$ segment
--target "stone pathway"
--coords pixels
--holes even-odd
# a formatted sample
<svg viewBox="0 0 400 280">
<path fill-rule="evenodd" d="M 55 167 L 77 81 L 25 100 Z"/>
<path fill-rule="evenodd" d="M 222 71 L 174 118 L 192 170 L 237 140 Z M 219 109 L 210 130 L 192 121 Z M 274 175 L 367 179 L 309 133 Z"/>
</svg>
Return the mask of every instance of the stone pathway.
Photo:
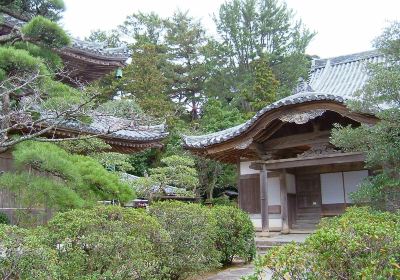
<svg viewBox="0 0 400 280">
<path fill-rule="evenodd" d="M 238 267 L 229 268 L 205 279 L 208 280 L 240 280 L 242 276 L 252 275 L 254 267 L 252 264 L 242 266 Z"/>
<path fill-rule="evenodd" d="M 243 266 L 230 268 L 222 271 L 214 275 L 208 277 L 206 280 L 240 280 L 242 276 L 247 276 L 253 274 L 254 270 L 254 268 L 253 264 L 249 264 Z M 267 277 L 262 280 L 269 280 L 271 277 L 271 275 L 267 275 L 265 276 Z"/>
</svg>

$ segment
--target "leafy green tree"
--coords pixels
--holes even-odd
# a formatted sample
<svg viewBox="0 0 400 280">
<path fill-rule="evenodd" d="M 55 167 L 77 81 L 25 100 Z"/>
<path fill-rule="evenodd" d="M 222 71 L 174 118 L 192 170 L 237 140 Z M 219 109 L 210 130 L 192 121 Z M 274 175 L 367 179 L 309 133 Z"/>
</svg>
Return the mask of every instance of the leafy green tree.
<svg viewBox="0 0 400 280">
<path fill-rule="evenodd" d="M 379 48 L 386 57 L 386 62 L 374 64 L 369 66 L 370 78 L 362 90 L 356 92 L 354 100 L 349 102 L 350 108 L 364 112 L 375 113 L 379 120 L 375 126 L 364 125 L 356 128 L 349 127 L 337 127 L 332 133 L 332 143 L 337 146 L 347 151 L 354 151 L 363 152 L 366 156 L 366 167 L 375 171 L 374 176 L 369 177 L 362 183 L 359 191 L 355 193 L 353 197 L 357 202 L 368 203 L 377 208 L 394 211 L 400 209 L 400 110 L 400 89 L 398 81 L 400 80 L 400 23 L 396 22 L 387 27 L 382 35 L 376 39 L 375 46 Z"/>
<path fill-rule="evenodd" d="M 208 200 L 213 199 L 213 194 L 215 189 L 218 188 L 222 189 L 228 187 L 237 185 L 236 184 L 237 173 L 236 166 L 229 164 L 223 164 L 213 160 L 201 158 L 196 158 L 196 165 L 199 175 L 200 189 L 201 193 L 205 193 Z M 199 122 L 202 133 L 209 133 L 214 132 L 234 126 L 243 123 L 245 119 L 237 108 L 231 108 L 220 101 L 215 99 L 209 99 L 203 107 L 202 117 Z"/>
<path fill-rule="evenodd" d="M 48 207 L 56 211 L 74 208 L 80 208 L 92 205 L 101 200 L 118 200 L 122 203 L 128 201 L 134 197 L 132 190 L 125 184 L 120 181 L 118 175 L 109 172 L 97 161 L 91 157 L 79 155 L 73 155 L 51 143 L 43 143 L 27 141 L 16 146 L 13 154 L 17 171 L 12 173 L 4 173 L 0 178 L 0 183 L 1 187 L 19 194 L 19 199 L 22 205 L 28 209 Z"/>
<path fill-rule="evenodd" d="M 22 20 L 27 21 L 33 17 L 38 16 L 42 16 L 47 18 L 53 21 L 57 21 L 61 18 L 61 14 L 65 11 L 65 6 L 64 1 L 60 0 L 0 0 L 0 11 L 11 15 L 17 18 Z"/>
<path fill-rule="evenodd" d="M 315 34 L 304 27 L 301 21 L 295 21 L 293 11 L 288 8 L 285 3 L 281 3 L 277 0 L 264 0 L 260 1 L 252 0 L 233 0 L 227 1 L 221 5 L 219 12 L 215 19 L 217 26 L 218 32 L 224 43 L 230 50 L 232 58 L 228 67 L 235 70 L 236 82 L 235 88 L 240 89 L 240 85 L 246 81 L 246 74 L 251 67 L 252 61 L 264 57 L 268 58 L 269 65 L 280 82 L 281 86 L 279 92 L 280 97 L 289 95 L 296 84 L 299 77 L 305 77 L 309 68 L 305 54 L 305 49 Z M 290 68 L 285 66 L 290 60 Z"/>
<path fill-rule="evenodd" d="M 104 43 L 108 48 L 113 48 L 120 47 L 122 43 L 118 32 L 117 30 L 113 30 L 108 32 L 100 30 L 94 30 L 96 31 L 92 31 L 90 35 L 84 40 L 92 42 Z"/>
<path fill-rule="evenodd" d="M 167 77 L 172 81 L 169 90 L 170 97 L 179 104 L 190 108 L 190 115 L 192 120 L 197 119 L 199 112 L 201 102 L 204 96 L 204 82 L 207 76 L 206 68 L 203 62 L 203 57 L 201 50 L 205 43 L 205 31 L 201 24 L 193 18 L 189 16 L 187 12 L 176 11 L 172 17 L 166 21 L 166 33 L 165 41 L 168 47 L 168 59 L 172 66 L 172 71 L 167 73 Z"/>
<path fill-rule="evenodd" d="M 124 92 L 131 93 L 136 99 L 138 103 L 143 109 L 147 113 L 152 116 L 159 117 L 168 117 L 173 115 L 175 105 L 169 98 L 167 92 L 168 81 L 164 73 L 165 66 L 166 64 L 165 55 L 159 53 L 158 46 L 150 44 L 144 44 L 140 45 L 135 45 L 132 56 L 132 63 L 124 69 L 124 76 L 120 82 L 125 85 L 122 88 Z"/>
</svg>

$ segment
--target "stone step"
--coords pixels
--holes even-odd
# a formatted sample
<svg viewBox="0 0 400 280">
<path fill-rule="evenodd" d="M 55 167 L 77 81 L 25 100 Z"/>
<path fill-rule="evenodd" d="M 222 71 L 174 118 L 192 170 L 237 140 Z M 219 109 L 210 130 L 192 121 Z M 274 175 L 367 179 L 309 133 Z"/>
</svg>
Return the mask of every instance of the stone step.
<svg viewBox="0 0 400 280">
<path fill-rule="evenodd" d="M 259 246 L 257 246 L 256 249 L 257 254 L 264 254 L 270 250 L 271 249 L 277 246 L 261 245 Z"/>
<path fill-rule="evenodd" d="M 277 246 L 285 244 L 290 243 L 290 242 L 277 241 L 265 239 L 266 238 L 257 238 L 255 239 L 256 247 L 261 246 Z"/>
<path fill-rule="evenodd" d="M 318 213 L 297 213 L 296 216 L 296 218 L 309 218 L 320 219 L 321 217 L 322 216 Z"/>
<path fill-rule="evenodd" d="M 315 232 L 316 228 L 310 229 L 292 229 L 294 228 L 290 229 L 290 233 L 293 234 L 311 234 Z"/>
<path fill-rule="evenodd" d="M 301 209 L 297 209 L 296 212 L 299 213 L 320 213 L 321 211 L 321 209 L 319 208 L 299 208 Z"/>
<path fill-rule="evenodd" d="M 293 230 L 302 230 L 300 229 L 314 230 L 316 229 L 316 225 L 314 224 L 293 224 L 292 227 Z M 292 230 L 291 231 L 292 233 Z"/>
<path fill-rule="evenodd" d="M 311 219 L 297 219 L 295 223 L 293 224 L 313 224 L 315 225 L 319 223 L 320 222 L 319 220 Z"/>
</svg>

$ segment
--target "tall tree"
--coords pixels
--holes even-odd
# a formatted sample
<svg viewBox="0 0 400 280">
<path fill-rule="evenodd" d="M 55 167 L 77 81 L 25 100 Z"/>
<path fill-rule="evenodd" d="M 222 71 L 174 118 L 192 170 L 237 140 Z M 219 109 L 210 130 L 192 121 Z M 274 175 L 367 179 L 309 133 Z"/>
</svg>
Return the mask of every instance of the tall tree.
<svg viewBox="0 0 400 280">
<path fill-rule="evenodd" d="M 172 17 L 166 21 L 166 43 L 168 46 L 168 57 L 169 61 L 172 65 L 172 71 L 168 75 L 171 80 L 170 89 L 169 88 L 171 98 L 181 104 L 190 108 L 190 114 L 192 119 L 197 119 L 199 116 L 199 109 L 204 96 L 204 82 L 207 76 L 206 69 L 204 62 L 204 58 L 201 53 L 201 49 L 205 43 L 205 31 L 199 22 L 189 16 L 187 12 L 176 11 Z"/>
<path fill-rule="evenodd" d="M 246 78 L 246 74 L 251 67 L 251 62 L 259 58 L 266 57 L 269 62 L 269 65 L 280 82 L 281 86 L 279 92 L 279 97 L 289 95 L 297 82 L 298 78 L 302 76 L 305 77 L 309 68 L 304 51 L 315 34 L 304 27 L 301 21 L 295 21 L 293 11 L 287 8 L 286 4 L 282 4 L 277 0 L 232 0 L 224 3 L 220 8 L 218 16 L 214 17 L 217 25 L 218 32 L 224 43 L 231 49 L 232 57 L 230 61 L 230 67 L 235 69 L 236 80 L 240 85 Z M 284 67 L 288 60 L 292 68 Z"/>
</svg>

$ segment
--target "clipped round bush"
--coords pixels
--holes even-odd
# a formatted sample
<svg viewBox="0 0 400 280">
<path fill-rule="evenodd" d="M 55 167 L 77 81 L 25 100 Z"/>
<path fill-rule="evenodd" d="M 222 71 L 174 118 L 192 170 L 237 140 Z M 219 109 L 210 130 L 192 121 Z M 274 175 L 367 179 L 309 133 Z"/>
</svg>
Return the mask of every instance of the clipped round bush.
<svg viewBox="0 0 400 280">
<path fill-rule="evenodd" d="M 168 235 L 156 220 L 143 211 L 112 206 L 113 207 L 98 207 L 88 210 L 74 210 L 56 215 L 48 224 L 48 246 L 58 247 L 58 262 L 60 273 L 60 279 L 166 279 L 166 270 L 160 257 L 166 255 L 170 252 Z"/>
<path fill-rule="evenodd" d="M 201 272 L 207 271 L 218 267 L 219 253 L 215 248 L 216 236 L 216 223 L 208 208 L 199 204 L 185 203 L 174 201 L 156 202 L 150 206 L 150 214 L 156 218 L 167 231 L 171 238 L 170 244 L 173 250 L 170 255 L 164 257 L 166 264 L 170 269 L 169 279 L 184 279 L 189 276 Z"/>
<path fill-rule="evenodd" d="M 58 279 L 57 260 L 57 251 L 43 244 L 42 236 L 35 231 L 19 228 L 15 226 L 0 225 L 0 273 L 1 279 L 16 279 L 27 280 Z"/>
<path fill-rule="evenodd" d="M 293 244 L 275 248 L 256 261 L 256 269 L 257 273 L 248 279 L 263 279 L 262 271 L 269 268 L 273 273 L 272 279 L 319 279 L 323 280 L 334 279 L 372 279 L 377 280 L 400 279 L 400 269 L 399 265 L 400 255 L 400 214 L 374 211 L 369 208 L 352 207 L 348 209 L 346 213 L 339 217 L 324 219 L 321 223 L 320 228 L 306 240 L 304 244 Z"/>
<path fill-rule="evenodd" d="M 0 224 L 10 224 L 10 222 L 8 217 L 5 213 L 1 212 L 0 213 Z"/>
<path fill-rule="evenodd" d="M 216 221 L 217 231 L 216 247 L 221 253 L 221 263 L 225 265 L 231 264 L 235 256 L 238 257 L 247 262 L 251 261 L 254 257 L 256 253 L 254 236 L 255 237 L 254 227 L 248 215 L 239 208 L 231 206 L 214 206 L 211 210 L 213 216 Z"/>
</svg>

